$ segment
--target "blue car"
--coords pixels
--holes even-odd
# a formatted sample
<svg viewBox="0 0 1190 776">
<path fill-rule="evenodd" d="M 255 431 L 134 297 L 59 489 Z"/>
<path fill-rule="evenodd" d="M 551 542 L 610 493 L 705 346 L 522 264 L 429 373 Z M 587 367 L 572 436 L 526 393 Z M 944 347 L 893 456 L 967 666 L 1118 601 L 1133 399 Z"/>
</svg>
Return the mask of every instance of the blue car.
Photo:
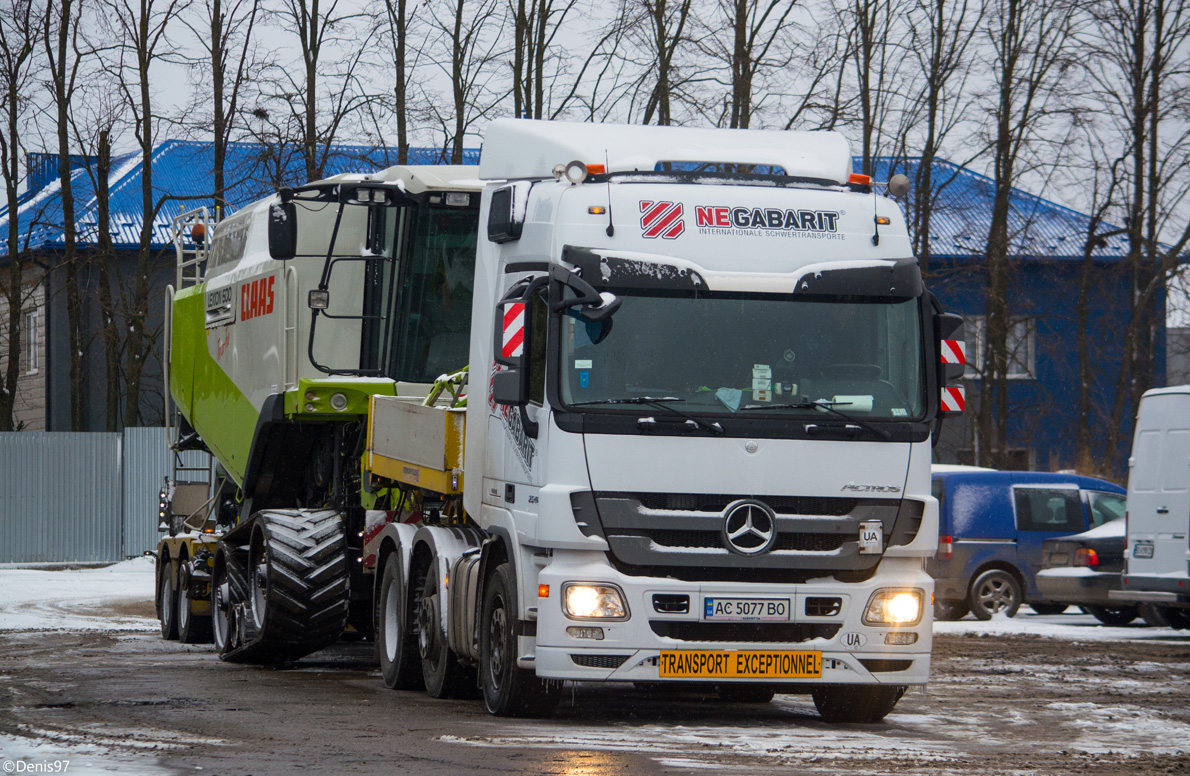
<svg viewBox="0 0 1190 776">
<path fill-rule="evenodd" d="M 1118 485 L 1097 478 L 1053 473 L 971 469 L 934 472 L 933 493 L 939 502 L 939 548 L 936 558 L 926 566 L 935 580 L 935 618 L 952 621 L 969 613 L 986 620 L 999 613 L 1011 617 L 1025 601 L 1038 613 L 1056 613 L 1066 609 L 1066 603 L 1048 600 L 1037 588 L 1035 575 L 1042 567 L 1044 541 L 1078 533 L 1106 522 L 1121 509 L 1127 492 Z"/>
</svg>

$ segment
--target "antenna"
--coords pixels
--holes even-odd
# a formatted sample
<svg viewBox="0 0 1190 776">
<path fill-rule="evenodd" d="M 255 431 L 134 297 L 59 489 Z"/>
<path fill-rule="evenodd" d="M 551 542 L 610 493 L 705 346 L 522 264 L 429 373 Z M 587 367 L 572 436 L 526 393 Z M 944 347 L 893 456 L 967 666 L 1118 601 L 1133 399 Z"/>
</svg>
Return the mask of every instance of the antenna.
<svg viewBox="0 0 1190 776">
<path fill-rule="evenodd" d="M 607 175 L 608 211 L 608 224 L 606 229 L 606 233 L 608 237 L 614 236 L 614 228 L 612 212 L 612 199 L 610 185 L 610 170 L 608 153 L 605 147 L 605 175 Z"/>
</svg>

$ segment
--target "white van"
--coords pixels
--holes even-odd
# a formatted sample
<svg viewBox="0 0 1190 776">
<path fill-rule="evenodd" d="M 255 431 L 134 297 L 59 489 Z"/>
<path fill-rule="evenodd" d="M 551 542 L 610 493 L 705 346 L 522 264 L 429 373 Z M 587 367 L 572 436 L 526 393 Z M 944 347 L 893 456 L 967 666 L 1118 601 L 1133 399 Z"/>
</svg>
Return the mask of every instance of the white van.
<svg viewBox="0 0 1190 776">
<path fill-rule="evenodd" d="M 1190 546 L 1187 541 L 1190 534 L 1190 384 L 1147 391 L 1140 402 L 1131 457 L 1129 461 L 1126 567 L 1121 591 L 1113 591 L 1113 598 L 1154 604 L 1176 629 L 1190 627 Z"/>
</svg>

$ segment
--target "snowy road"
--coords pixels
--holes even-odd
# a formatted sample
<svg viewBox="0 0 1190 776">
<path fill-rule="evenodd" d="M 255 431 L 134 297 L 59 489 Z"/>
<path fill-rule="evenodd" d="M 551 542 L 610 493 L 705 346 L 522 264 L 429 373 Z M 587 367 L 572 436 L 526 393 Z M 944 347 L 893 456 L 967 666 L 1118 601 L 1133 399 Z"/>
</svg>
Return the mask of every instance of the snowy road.
<svg viewBox="0 0 1190 776">
<path fill-rule="evenodd" d="M 160 641 L 152 615 L 152 563 L 146 558 L 104 569 L 59 571 L 0 568 L 0 763 L 69 763 L 68 773 L 194 773 L 395 772 L 417 774 L 638 774 L 718 771 L 753 774 L 878 773 L 914 774 L 1023 773 L 1190 773 L 1190 634 L 1138 626 L 1111 629 L 1082 614 L 936 624 L 934 676 L 926 693 L 910 693 L 882 725 L 827 726 L 820 721 L 808 696 L 781 696 L 767 705 L 725 704 L 697 693 L 646 694 L 629 687 L 577 686 L 552 721 L 513 721 L 490 718 L 477 701 L 435 701 L 417 693 L 392 693 L 381 684 L 367 644 L 343 644 L 282 671 L 221 664 L 208 649 Z"/>
</svg>

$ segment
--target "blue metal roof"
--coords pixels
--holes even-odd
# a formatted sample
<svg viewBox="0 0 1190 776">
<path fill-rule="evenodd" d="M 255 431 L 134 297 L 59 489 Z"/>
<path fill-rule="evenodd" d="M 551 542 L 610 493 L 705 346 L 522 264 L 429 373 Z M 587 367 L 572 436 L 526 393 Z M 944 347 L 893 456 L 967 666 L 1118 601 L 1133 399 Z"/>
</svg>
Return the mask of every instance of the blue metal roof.
<svg viewBox="0 0 1190 776">
<path fill-rule="evenodd" d="M 946 160 L 934 158 L 931 171 L 932 186 L 938 192 L 930 222 L 930 251 L 932 257 L 959 259 L 984 257 L 990 228 L 994 183 L 993 179 L 960 167 Z M 1010 254 L 1022 258 L 1082 260 L 1090 216 L 1014 188 L 1010 194 L 1010 215 L 1009 220 Z M 922 160 L 918 157 L 879 157 L 873 163 L 874 179 L 884 181 L 894 174 L 902 173 L 915 181 Z M 1105 238 L 1092 254 L 1096 259 L 1109 261 L 1123 259 L 1129 251 L 1127 237 L 1121 234 Z M 1100 234 L 1119 229 L 1113 224 L 1101 223 L 1097 229 Z M 856 157 L 854 170 L 860 173 L 862 160 Z"/>
<path fill-rule="evenodd" d="M 990 225 L 993 180 L 942 159 L 934 159 L 932 177 L 938 195 L 931 221 L 931 255 L 937 258 L 982 258 Z M 154 221 L 154 246 L 169 245 L 171 221 L 179 212 L 204 205 L 213 207 L 213 145 L 209 142 L 167 140 L 157 145 L 152 156 L 154 200 L 169 196 Z M 1010 231 L 1013 254 L 1026 258 L 1080 259 L 1090 217 L 1015 188 L 1011 195 Z M 270 146 L 253 143 L 231 143 L 225 165 L 229 211 L 262 198 L 282 186 L 304 184 L 304 162 L 298 145 Z M 137 247 L 142 218 L 140 153 L 134 152 L 113 159 L 110 178 L 112 239 L 119 250 Z M 62 218 L 59 194 L 61 181 L 55 179 L 25 196 L 18 208 L 22 237 L 32 249 L 50 249 L 62 246 Z M 396 164 L 395 149 L 340 145 L 330 147 L 324 175 L 372 171 Z M 97 239 L 96 194 L 85 165 L 72 171 L 79 243 L 84 246 Z M 874 168 L 876 180 L 887 180 L 890 175 L 901 171 L 914 180 L 921 158 L 876 158 Z M 1128 253 L 1127 239 L 1122 235 L 1106 238 L 1094 255 L 1101 260 L 1118 260 Z M 444 162 L 442 149 L 410 148 L 409 164 L 435 164 Z M 478 164 L 478 149 L 464 151 L 464 164 Z M 7 207 L 0 209 L 0 229 L 7 227 Z M 7 255 L 7 245 L 0 242 L 0 256 Z M 1103 224 L 1099 231 L 1115 230 L 1114 226 Z M 56 165 L 56 155 L 45 163 Z"/>
<path fill-rule="evenodd" d="M 183 211 L 202 206 L 213 207 L 213 143 L 207 142 L 168 140 L 157 145 L 153 152 L 152 184 L 155 203 L 168 196 L 153 221 L 155 249 L 171 244 L 171 220 Z M 305 167 L 299 146 L 274 146 L 252 143 L 231 143 L 228 148 L 225 164 L 226 195 L 230 211 L 269 195 L 282 186 L 295 186 L 305 182 Z M 133 249 L 138 246 L 143 218 L 142 198 L 141 155 L 138 151 L 113 158 L 109 179 L 110 201 L 110 229 L 116 249 Z M 61 180 L 56 178 L 24 197 L 18 207 L 21 237 L 32 250 L 62 247 L 63 220 L 60 200 Z M 362 146 L 338 145 L 329 147 L 324 175 L 370 172 L 396 164 L 396 149 Z M 73 170 L 71 177 L 75 202 L 77 232 L 80 248 L 94 243 L 98 234 L 95 189 L 85 164 Z M 409 164 L 445 164 L 442 149 L 410 148 Z M 478 164 L 479 150 L 465 150 L 464 164 Z M 0 209 L 0 229 L 6 229 L 9 216 L 7 206 Z M 7 244 L 0 240 L 0 256 L 7 255 Z"/>
</svg>

